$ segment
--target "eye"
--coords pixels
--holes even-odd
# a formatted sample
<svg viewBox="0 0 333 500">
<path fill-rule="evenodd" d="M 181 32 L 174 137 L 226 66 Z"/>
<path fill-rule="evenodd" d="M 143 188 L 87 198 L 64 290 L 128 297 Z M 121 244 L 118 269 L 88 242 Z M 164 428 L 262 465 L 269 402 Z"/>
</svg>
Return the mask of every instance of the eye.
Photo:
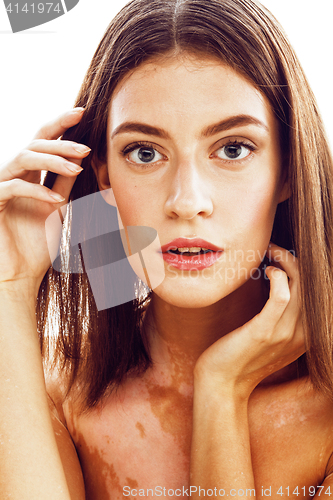
<svg viewBox="0 0 333 500">
<path fill-rule="evenodd" d="M 143 144 L 143 145 L 137 143 L 127 146 L 123 151 L 123 155 L 128 157 L 128 159 L 134 163 L 139 164 L 147 164 L 154 163 L 164 158 L 162 154 L 161 154 L 151 145 L 147 145 Z"/>
<path fill-rule="evenodd" d="M 223 146 L 217 150 L 217 156 L 223 160 L 231 161 L 234 160 L 240 160 L 244 159 L 249 156 L 251 152 L 255 149 L 251 144 L 243 143 L 234 141 Z"/>
</svg>

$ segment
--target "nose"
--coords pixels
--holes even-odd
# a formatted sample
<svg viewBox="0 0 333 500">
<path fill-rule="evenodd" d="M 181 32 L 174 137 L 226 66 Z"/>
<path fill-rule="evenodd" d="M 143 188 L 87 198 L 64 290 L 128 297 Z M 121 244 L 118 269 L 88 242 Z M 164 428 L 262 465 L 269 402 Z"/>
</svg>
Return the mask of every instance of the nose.
<svg viewBox="0 0 333 500">
<path fill-rule="evenodd" d="M 199 215 L 203 217 L 207 217 L 211 215 L 213 211 L 213 203 L 211 197 L 211 193 L 207 181 L 205 181 L 203 173 L 200 173 L 196 164 L 192 163 L 184 163 L 177 166 L 176 172 L 171 181 L 168 197 L 165 203 L 165 212 L 169 217 L 190 220 Z"/>
</svg>

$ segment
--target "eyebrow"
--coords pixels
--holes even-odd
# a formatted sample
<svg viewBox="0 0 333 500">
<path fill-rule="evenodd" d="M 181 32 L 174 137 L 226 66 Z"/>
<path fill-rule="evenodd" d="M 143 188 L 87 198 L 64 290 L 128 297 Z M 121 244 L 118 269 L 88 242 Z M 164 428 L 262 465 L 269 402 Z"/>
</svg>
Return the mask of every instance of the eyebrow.
<svg viewBox="0 0 333 500">
<path fill-rule="evenodd" d="M 203 138 L 207 138 L 218 133 L 234 128 L 242 126 L 253 125 L 260 127 L 269 132 L 268 126 L 263 122 L 257 118 L 250 115 L 236 115 L 227 118 L 215 124 L 209 126 L 204 129 L 200 135 Z M 111 140 L 118 134 L 132 132 L 140 132 L 146 135 L 151 135 L 165 139 L 170 139 L 170 135 L 163 129 L 138 122 L 124 122 L 117 127 L 111 134 Z"/>
<path fill-rule="evenodd" d="M 210 126 L 203 130 L 201 136 L 205 138 L 230 129 L 242 126 L 254 125 L 264 129 L 269 132 L 268 126 L 262 121 L 257 118 L 250 115 L 237 115 L 228 118 Z"/>
</svg>

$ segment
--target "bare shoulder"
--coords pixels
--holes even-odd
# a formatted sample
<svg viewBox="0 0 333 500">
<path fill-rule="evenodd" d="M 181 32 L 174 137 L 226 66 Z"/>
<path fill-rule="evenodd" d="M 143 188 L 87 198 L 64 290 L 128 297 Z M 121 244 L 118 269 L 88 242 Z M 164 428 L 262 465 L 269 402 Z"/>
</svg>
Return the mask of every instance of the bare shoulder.
<svg viewBox="0 0 333 500">
<path fill-rule="evenodd" d="M 280 418 L 281 428 L 288 422 L 295 424 L 297 423 L 299 428 L 310 426 L 319 433 L 326 431 L 330 437 L 333 445 L 333 404 L 333 395 L 327 395 L 322 391 L 315 389 L 308 375 L 288 382 L 260 388 L 254 399 L 257 403 L 255 406 L 259 407 L 263 414 L 272 417 L 274 416 L 273 422 L 277 427 Z M 281 419 L 284 414 L 284 419 Z M 279 419 L 276 422 L 275 418 Z"/>
<path fill-rule="evenodd" d="M 57 370 L 45 372 L 45 378 L 46 388 L 48 396 L 49 406 L 55 437 L 66 477 L 72 500 L 85 500 L 85 489 L 83 476 L 81 467 L 75 446 L 67 427 L 67 424 L 63 408 L 66 392 L 66 386 L 65 382 Z"/>
<path fill-rule="evenodd" d="M 249 404 L 249 420 L 254 469 L 260 482 L 278 489 L 280 485 L 308 488 L 313 485 L 331 484 L 327 481 L 332 481 L 333 463 L 332 457 L 333 449 L 333 402 L 332 398 L 315 389 L 307 376 L 279 383 L 263 385 L 255 390 Z"/>
</svg>

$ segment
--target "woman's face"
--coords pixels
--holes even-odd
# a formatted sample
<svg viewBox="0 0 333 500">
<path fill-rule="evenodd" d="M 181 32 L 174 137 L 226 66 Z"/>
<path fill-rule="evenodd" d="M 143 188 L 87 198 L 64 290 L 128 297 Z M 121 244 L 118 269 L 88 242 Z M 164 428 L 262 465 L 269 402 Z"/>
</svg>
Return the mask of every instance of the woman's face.
<svg viewBox="0 0 333 500">
<path fill-rule="evenodd" d="M 102 189 L 108 188 L 107 172 L 124 226 L 149 226 L 157 230 L 163 252 L 159 253 L 158 259 L 164 258 L 165 280 L 153 291 L 166 302 L 182 307 L 203 307 L 214 303 L 236 290 L 248 280 L 263 258 L 269 242 L 277 204 L 287 198 L 287 187 L 282 183 L 278 131 L 278 126 L 267 99 L 242 76 L 226 65 L 215 59 L 181 55 L 143 64 L 124 78 L 116 88 L 110 105 L 107 134 L 108 148 L 107 164 L 99 169 L 99 182 Z M 173 241 L 183 237 L 186 241 Z"/>
</svg>

